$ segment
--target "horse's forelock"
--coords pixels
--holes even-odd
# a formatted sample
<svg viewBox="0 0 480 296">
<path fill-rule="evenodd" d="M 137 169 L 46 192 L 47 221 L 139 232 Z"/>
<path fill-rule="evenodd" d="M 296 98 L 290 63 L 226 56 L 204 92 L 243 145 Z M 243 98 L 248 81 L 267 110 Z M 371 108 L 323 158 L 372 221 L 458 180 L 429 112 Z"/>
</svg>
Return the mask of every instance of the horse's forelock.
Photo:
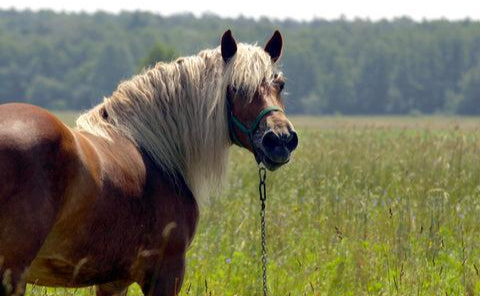
<svg viewBox="0 0 480 296">
<path fill-rule="evenodd" d="M 245 97 L 252 99 L 259 86 L 264 82 L 270 82 L 273 78 L 276 68 L 269 55 L 261 48 L 257 46 L 245 44 L 240 44 L 237 53 L 227 66 L 226 73 L 227 71 L 227 84 L 243 90 L 245 93 Z"/>
</svg>

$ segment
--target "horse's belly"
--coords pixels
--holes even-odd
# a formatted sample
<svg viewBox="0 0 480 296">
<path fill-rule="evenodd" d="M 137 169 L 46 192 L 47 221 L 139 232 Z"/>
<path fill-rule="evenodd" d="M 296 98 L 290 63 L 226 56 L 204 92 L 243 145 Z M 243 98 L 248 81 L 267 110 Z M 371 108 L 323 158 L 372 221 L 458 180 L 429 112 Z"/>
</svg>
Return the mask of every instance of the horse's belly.
<svg viewBox="0 0 480 296">
<path fill-rule="evenodd" d="M 105 282 L 108 275 L 103 274 L 103 272 L 96 268 L 95 265 L 86 258 L 76 263 L 76 264 L 65 258 L 60 255 L 44 257 L 40 255 L 33 262 L 27 273 L 27 281 L 30 283 L 45 286 L 52 286 L 75 287 L 87 286 L 100 283 Z"/>
<path fill-rule="evenodd" d="M 132 252 L 125 252 L 125 249 L 119 248 L 117 244 L 110 246 L 108 238 L 93 236 L 97 239 L 91 240 L 92 236 L 80 235 L 78 229 L 74 227 L 67 233 L 61 232 L 54 228 L 52 232 L 48 237 L 29 269 L 27 277 L 28 282 L 46 286 L 53 286 L 76 287 L 87 286 L 104 283 L 116 280 L 128 278 L 131 267 L 135 259 Z M 132 242 L 127 239 L 125 242 L 127 246 Z M 108 233 L 108 229 L 102 229 L 103 231 Z"/>
</svg>

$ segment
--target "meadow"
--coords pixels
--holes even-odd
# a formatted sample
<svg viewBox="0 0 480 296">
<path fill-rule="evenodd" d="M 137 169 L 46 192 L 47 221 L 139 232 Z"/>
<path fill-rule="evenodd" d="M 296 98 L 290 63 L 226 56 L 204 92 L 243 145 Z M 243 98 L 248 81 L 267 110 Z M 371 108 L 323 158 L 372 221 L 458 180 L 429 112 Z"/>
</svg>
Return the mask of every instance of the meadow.
<svg viewBox="0 0 480 296">
<path fill-rule="evenodd" d="M 480 118 L 414 117 L 328 117 L 320 118 L 298 117 L 293 120 L 299 132 L 300 144 L 290 164 L 267 176 L 267 212 L 270 295 L 479 295 L 480 289 Z M 252 156 L 240 149 L 232 148 L 228 187 L 219 195 L 213 197 L 202 205 L 200 222 L 194 242 L 188 253 L 187 273 L 181 295 L 261 295 L 260 240 L 260 224 L 258 192 L 258 171 Z M 28 295 L 93 295 L 93 289 L 64 290 L 29 286 Z M 129 295 L 142 295 L 137 286 L 132 286 Z M 66 122 L 72 123 L 72 114 L 61 114 Z"/>
</svg>

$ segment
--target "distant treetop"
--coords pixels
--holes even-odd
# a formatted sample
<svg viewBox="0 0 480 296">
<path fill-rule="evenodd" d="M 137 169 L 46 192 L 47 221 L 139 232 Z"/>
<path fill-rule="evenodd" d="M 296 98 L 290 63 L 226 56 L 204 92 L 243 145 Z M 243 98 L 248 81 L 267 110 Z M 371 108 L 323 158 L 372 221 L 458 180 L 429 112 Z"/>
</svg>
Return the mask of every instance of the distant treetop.
<svg viewBox="0 0 480 296">
<path fill-rule="evenodd" d="M 241 42 L 254 42 L 265 40 L 275 28 L 281 30 L 285 43 L 283 55 L 279 62 L 287 79 L 285 104 L 289 113 L 324 114 L 420 114 L 444 113 L 480 114 L 480 22 L 471 20 L 453 21 L 444 20 L 416 22 L 408 18 L 378 21 L 341 19 L 330 21 L 319 19 L 307 23 L 291 20 L 279 21 L 262 18 L 258 20 L 242 17 L 234 19 L 208 15 L 198 17 L 188 14 L 166 17 L 145 12 L 123 12 L 119 14 L 97 13 L 66 13 L 0 10 L 0 103 L 11 101 L 27 102 L 54 109 L 86 109 L 100 102 L 104 96 L 109 96 L 121 80 L 129 78 L 143 68 L 152 66 L 159 61 L 169 61 L 178 56 L 195 54 L 206 48 L 213 48 L 219 46 L 219 37 L 226 29 L 231 28 Z"/>
</svg>

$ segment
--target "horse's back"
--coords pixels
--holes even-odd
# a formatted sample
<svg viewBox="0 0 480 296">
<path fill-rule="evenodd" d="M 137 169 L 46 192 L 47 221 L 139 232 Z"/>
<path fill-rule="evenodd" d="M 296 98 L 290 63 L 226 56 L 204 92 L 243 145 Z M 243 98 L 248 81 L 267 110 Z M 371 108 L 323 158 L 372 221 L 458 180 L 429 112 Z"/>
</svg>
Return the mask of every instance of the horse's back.
<svg viewBox="0 0 480 296">
<path fill-rule="evenodd" d="M 36 187 L 43 188 L 42 190 L 50 190 L 54 193 L 60 191 L 63 184 L 59 184 L 58 179 L 59 167 L 67 165 L 69 161 L 70 151 L 75 150 L 75 142 L 72 133 L 64 124 L 48 111 L 35 106 L 24 104 L 8 104 L 0 106 L 0 178 L 3 182 L 0 188 L 0 200 L 20 192 L 14 192 Z"/>
</svg>

